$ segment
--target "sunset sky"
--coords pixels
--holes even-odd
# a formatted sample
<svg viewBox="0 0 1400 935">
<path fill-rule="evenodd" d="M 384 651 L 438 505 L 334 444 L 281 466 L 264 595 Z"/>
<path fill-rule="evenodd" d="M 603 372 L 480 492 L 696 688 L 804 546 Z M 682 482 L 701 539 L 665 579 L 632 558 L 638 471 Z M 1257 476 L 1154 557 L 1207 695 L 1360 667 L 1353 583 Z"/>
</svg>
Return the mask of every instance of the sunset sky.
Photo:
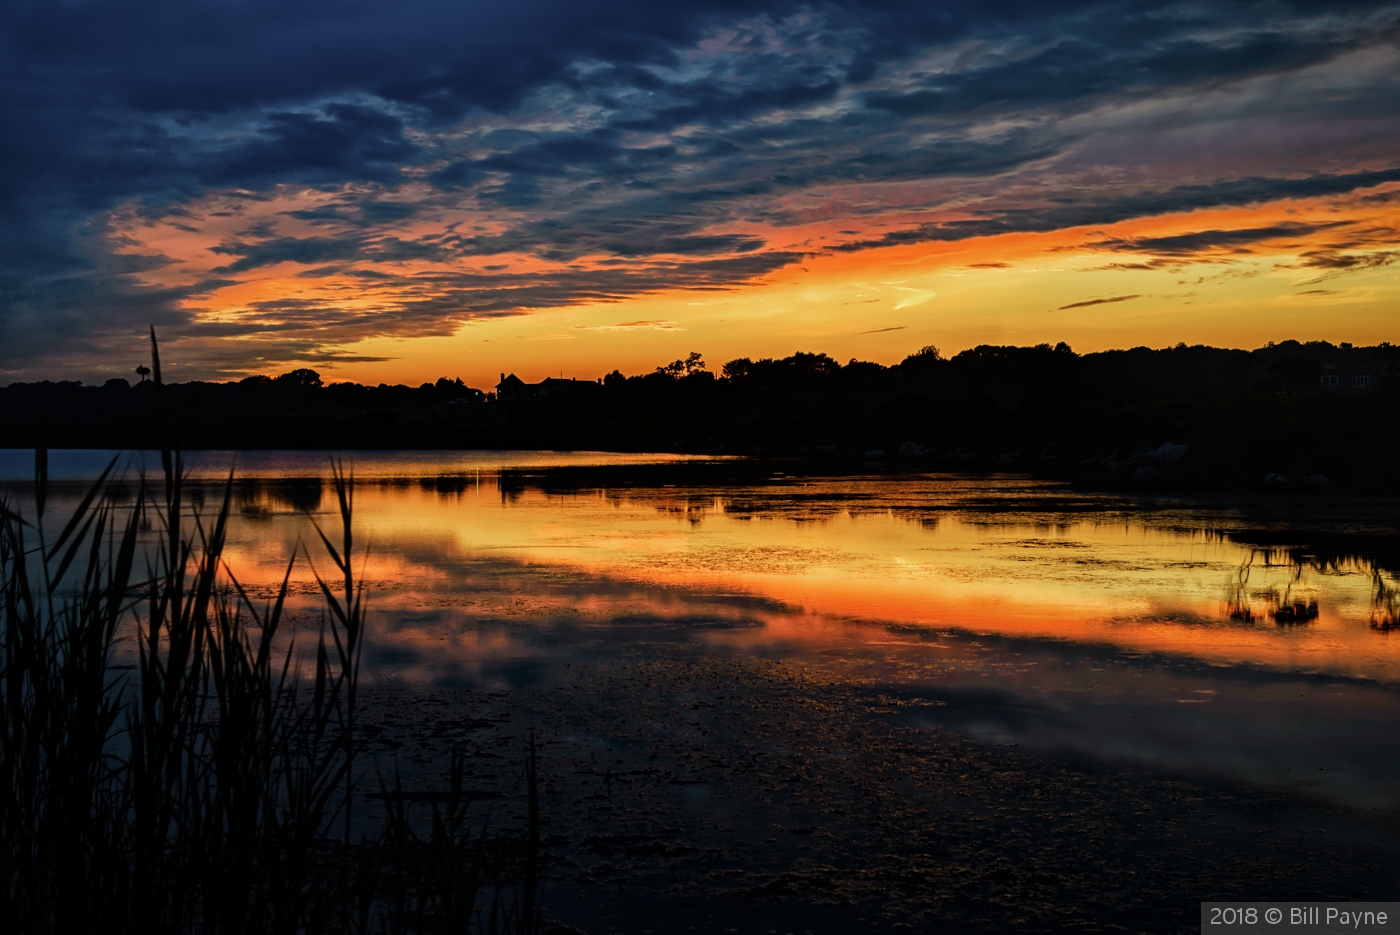
<svg viewBox="0 0 1400 935">
<path fill-rule="evenodd" d="M 13 0 L 0 18 L 0 381 L 125 376 L 142 360 L 147 325 L 160 332 L 170 379 L 226 379 L 311 365 L 331 380 L 416 383 L 446 375 L 484 388 L 508 370 L 528 379 L 640 371 L 699 350 L 715 370 L 727 359 L 817 351 L 892 364 L 927 343 L 951 352 L 981 343 L 1069 342 L 1077 351 L 1189 342 L 1254 348 L 1268 340 L 1400 341 L 1400 6 L 1374 3 L 902 2 L 815 3 L 282 0 Z"/>
</svg>

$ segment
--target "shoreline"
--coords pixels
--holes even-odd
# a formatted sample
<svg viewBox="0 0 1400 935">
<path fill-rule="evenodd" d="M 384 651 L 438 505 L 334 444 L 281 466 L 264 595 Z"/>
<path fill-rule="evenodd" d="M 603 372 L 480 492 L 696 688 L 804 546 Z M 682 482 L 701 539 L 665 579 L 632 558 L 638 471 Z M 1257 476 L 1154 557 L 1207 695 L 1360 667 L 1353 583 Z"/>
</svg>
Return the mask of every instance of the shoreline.
<svg viewBox="0 0 1400 935">
<path fill-rule="evenodd" d="M 1400 477 L 1392 484 L 1348 486 L 1318 474 L 1287 475 L 1275 472 L 1250 481 L 1200 465 L 1157 464 L 1155 449 L 1124 458 L 1108 473 L 1098 469 L 1102 463 L 1057 464 L 1053 458 L 1006 460 L 1004 455 L 875 452 L 820 455 L 797 452 L 660 450 L 628 447 L 575 449 L 551 448 L 428 446 L 242 447 L 183 447 L 179 450 L 192 456 L 212 452 L 269 455 L 406 454 L 428 456 L 451 453 L 574 456 L 596 455 L 619 458 L 666 459 L 613 464 L 510 467 L 499 473 L 516 477 L 536 477 L 560 483 L 624 486 L 671 483 L 741 484 L 781 477 L 901 476 L 939 474 L 984 477 L 1017 477 L 1062 486 L 1067 490 L 1082 494 L 1190 496 L 1349 497 L 1382 497 L 1400 494 Z M 111 456 L 155 449 L 65 447 L 49 449 L 51 456 L 60 452 L 101 452 Z M 33 447 L 0 446 L 0 452 L 33 452 Z M 673 474 L 664 481 L 657 475 L 662 470 Z"/>
</svg>

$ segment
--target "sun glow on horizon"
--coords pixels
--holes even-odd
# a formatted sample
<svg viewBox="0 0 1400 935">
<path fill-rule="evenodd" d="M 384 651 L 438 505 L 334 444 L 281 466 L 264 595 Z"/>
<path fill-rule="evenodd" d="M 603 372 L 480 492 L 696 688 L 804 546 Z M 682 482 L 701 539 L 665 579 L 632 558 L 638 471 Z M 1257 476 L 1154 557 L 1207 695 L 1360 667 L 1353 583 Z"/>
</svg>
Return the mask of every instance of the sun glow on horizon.
<svg viewBox="0 0 1400 935">
<path fill-rule="evenodd" d="M 832 220 L 781 228 L 751 226 L 738 232 L 795 257 L 784 266 L 743 283 L 668 289 L 660 277 L 652 290 L 551 307 L 511 307 L 510 284 L 545 282 L 583 267 L 607 271 L 607 256 L 553 263 L 525 253 L 487 258 L 378 256 L 412 240 L 451 238 L 470 218 L 448 212 L 413 222 L 338 263 L 308 262 L 293 256 L 243 267 L 227 245 L 237 230 L 258 226 L 267 245 L 319 236 L 318 212 L 341 195 L 299 189 L 237 207 L 211 196 L 198 211 L 156 221 L 129 215 L 114 227 L 127 254 L 167 260 L 140 275 L 152 287 L 208 286 L 190 305 L 200 325 L 219 337 L 179 339 L 268 348 L 250 365 L 230 352 L 231 375 L 313 365 L 332 380 L 415 383 L 460 376 L 473 386 L 492 386 L 503 371 L 534 381 L 555 374 L 594 379 L 616 368 L 634 374 L 699 349 L 714 369 L 732 357 L 782 356 L 801 350 L 892 364 L 926 344 L 952 352 L 978 344 L 1067 342 L 1081 352 L 1145 344 L 1202 343 L 1248 347 L 1286 338 L 1348 340 L 1360 344 L 1389 340 L 1400 326 L 1400 287 L 1388 267 L 1396 252 L 1385 249 L 1400 229 L 1400 185 L 1389 183 L 1361 193 L 1165 214 L 1101 225 L 847 250 L 842 246 L 866 238 Z M 277 357 L 278 337 L 289 331 L 325 328 L 327 319 L 358 340 L 329 344 L 318 357 Z M 498 289 L 494 307 L 472 308 L 460 287 L 464 277 Z M 885 231 L 930 223 L 929 215 L 888 213 L 879 222 Z M 413 318 L 423 305 L 436 309 L 428 319 Z M 235 338 L 220 333 L 234 325 L 243 333 Z"/>
</svg>

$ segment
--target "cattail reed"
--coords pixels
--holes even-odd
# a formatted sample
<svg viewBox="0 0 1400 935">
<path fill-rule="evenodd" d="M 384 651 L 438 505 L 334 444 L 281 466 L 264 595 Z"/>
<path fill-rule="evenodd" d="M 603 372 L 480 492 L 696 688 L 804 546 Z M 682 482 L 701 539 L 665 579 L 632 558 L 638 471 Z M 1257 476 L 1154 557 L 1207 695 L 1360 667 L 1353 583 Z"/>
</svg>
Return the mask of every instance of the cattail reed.
<svg viewBox="0 0 1400 935">
<path fill-rule="evenodd" d="M 354 479 L 341 463 L 332 466 L 340 530 L 315 529 L 336 575 L 316 575 L 323 607 L 311 664 L 300 665 L 296 637 L 283 619 L 295 564 L 311 557 L 293 552 L 274 598 L 259 605 L 223 559 L 235 481 L 231 472 L 214 516 L 187 511 L 187 475 L 180 452 L 164 446 L 159 483 L 140 477 L 133 502 L 114 495 L 114 458 L 60 526 L 52 520 L 47 451 L 36 451 L 33 504 L 0 500 L 0 906 L 10 930 L 27 932 L 242 933 L 537 931 L 541 870 L 533 738 L 525 771 L 530 813 L 523 840 L 491 831 L 462 788 L 465 760 L 453 757 L 447 797 L 414 815 L 411 795 L 381 787 L 382 833 L 357 837 L 351 809 L 357 795 L 356 702 L 366 614 L 353 526 Z M 160 360 L 152 333 L 152 368 L 159 400 Z M 154 514 L 154 545 L 142 538 Z"/>
</svg>

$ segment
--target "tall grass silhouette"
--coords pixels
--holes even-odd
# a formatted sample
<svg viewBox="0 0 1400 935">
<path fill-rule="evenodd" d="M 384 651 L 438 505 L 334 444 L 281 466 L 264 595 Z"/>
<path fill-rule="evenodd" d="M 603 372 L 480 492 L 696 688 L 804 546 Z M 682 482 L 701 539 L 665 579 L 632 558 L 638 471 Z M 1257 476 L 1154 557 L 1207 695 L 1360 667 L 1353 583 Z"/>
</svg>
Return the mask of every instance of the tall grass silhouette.
<svg viewBox="0 0 1400 935">
<path fill-rule="evenodd" d="M 332 469 L 341 529 L 315 531 L 336 573 L 331 581 L 316 574 L 323 608 L 311 663 L 303 665 L 295 634 L 283 618 L 297 556 L 293 553 L 274 597 L 259 605 L 223 559 L 235 479 L 231 472 L 213 516 L 187 511 L 186 471 L 180 452 L 164 448 L 158 482 L 140 477 L 133 502 L 116 490 L 114 458 L 60 525 L 49 515 L 48 453 L 36 450 L 32 509 L 0 500 L 0 910 L 10 931 L 122 933 L 535 932 L 539 924 L 539 820 L 533 739 L 525 769 L 529 821 L 523 838 L 491 832 L 462 787 L 465 759 L 454 755 L 449 791 L 415 814 L 415 796 L 382 788 L 383 832 L 353 840 L 357 774 L 355 718 L 365 619 L 363 587 L 355 572 L 353 477 L 338 464 Z M 159 398 L 162 372 L 154 332 L 151 367 Z M 153 545 L 142 538 L 142 519 L 157 515 Z"/>
</svg>

